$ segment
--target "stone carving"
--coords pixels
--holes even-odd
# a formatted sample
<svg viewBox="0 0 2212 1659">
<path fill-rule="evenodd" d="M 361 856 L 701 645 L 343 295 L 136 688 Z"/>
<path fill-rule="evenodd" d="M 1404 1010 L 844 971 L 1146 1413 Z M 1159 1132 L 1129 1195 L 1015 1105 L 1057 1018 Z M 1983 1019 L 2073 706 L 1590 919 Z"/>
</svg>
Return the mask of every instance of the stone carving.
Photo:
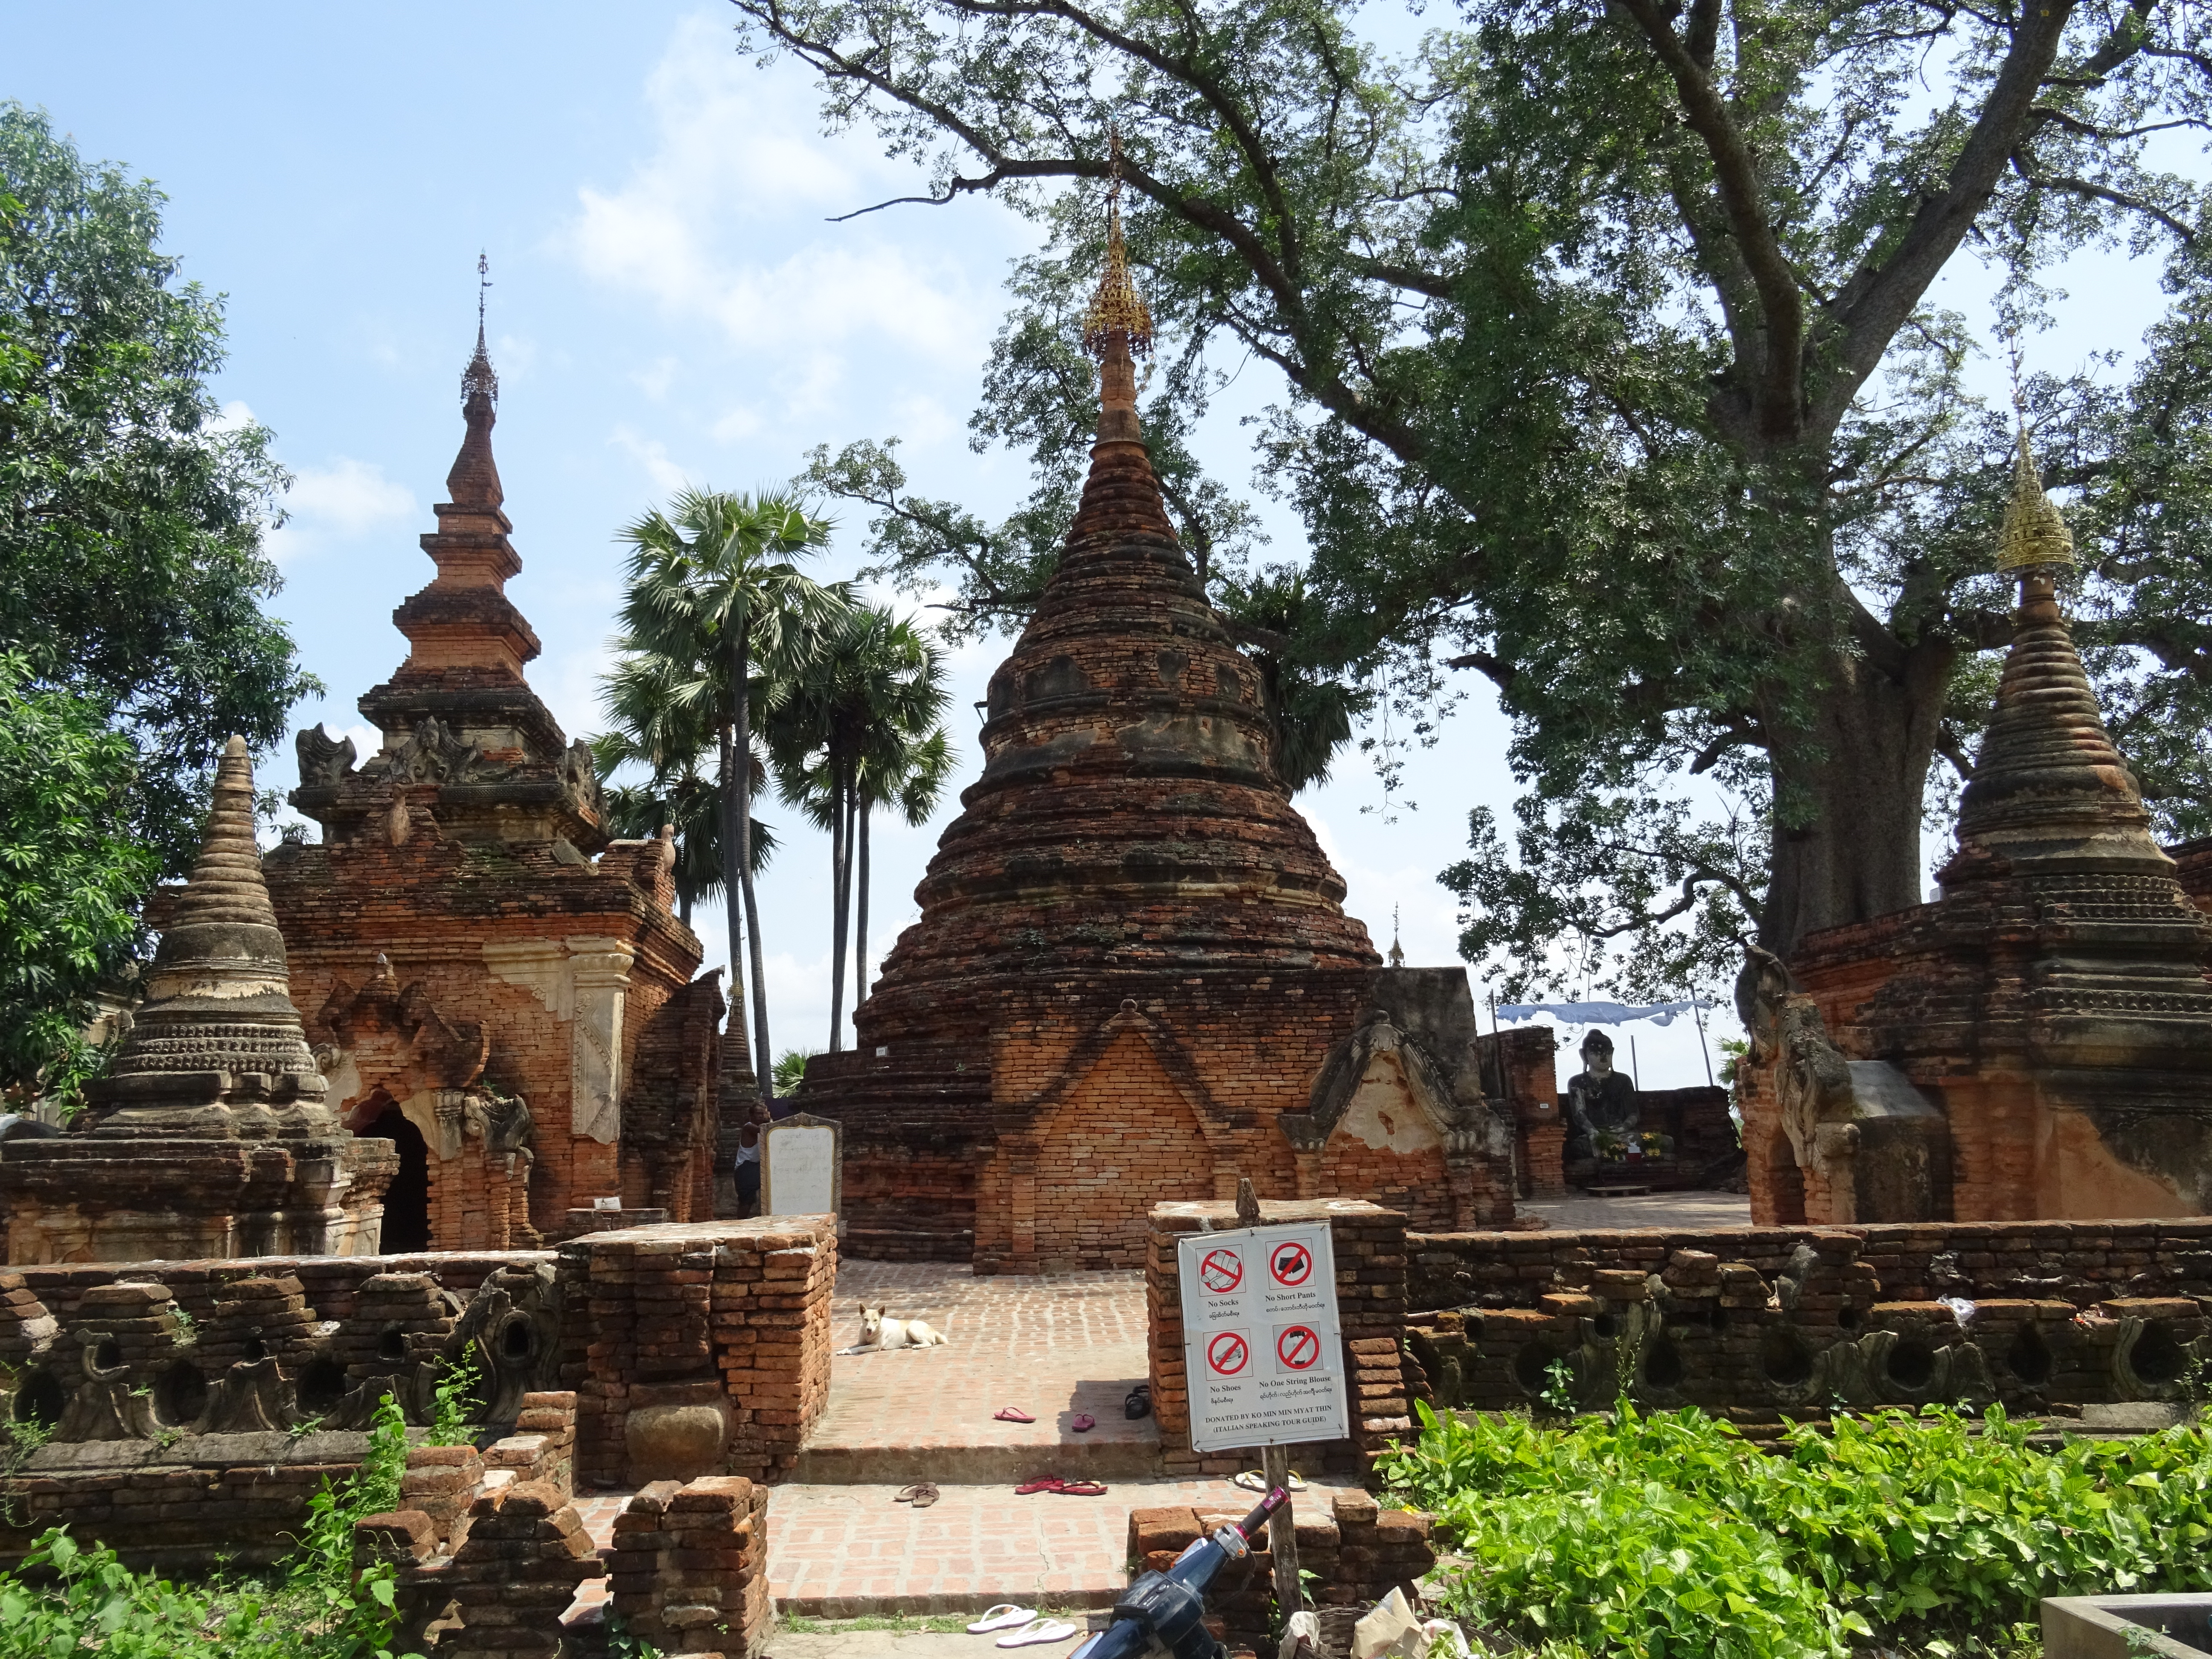
<svg viewBox="0 0 2212 1659">
<path fill-rule="evenodd" d="M 1380 1056 L 1394 1059 L 1406 1081 L 1408 1092 L 1448 1153 L 1480 1153 L 1488 1150 L 1488 1114 L 1460 1102 L 1445 1070 L 1421 1043 L 1395 1024 L 1388 1010 L 1372 1008 L 1353 1036 L 1330 1053 L 1311 1085 L 1307 1113 L 1282 1115 L 1278 1121 L 1286 1139 L 1299 1151 L 1319 1152 L 1347 1116 L 1362 1085 Z"/>
<path fill-rule="evenodd" d="M 373 758 L 362 770 L 363 775 L 404 783 L 465 782 L 477 780 L 483 774 L 482 750 L 436 716 L 426 716 L 416 725 L 404 742 Z"/>
<path fill-rule="evenodd" d="M 1639 1112 L 1636 1086 L 1630 1079 L 1613 1068 L 1613 1041 L 1602 1031 L 1592 1030 L 1585 1037 L 1581 1048 L 1584 1069 L 1569 1081 L 1567 1107 L 1569 1133 L 1565 1156 L 1584 1158 L 1596 1157 L 1601 1139 L 1609 1136 L 1624 1139 L 1636 1132 Z"/>
<path fill-rule="evenodd" d="M 343 782 L 355 769 L 358 753 L 351 738 L 331 738 L 324 726 L 319 725 L 296 732 L 295 742 L 300 777 L 302 786 L 336 785 Z"/>
<path fill-rule="evenodd" d="M 596 818 L 601 810 L 601 789 L 593 752 L 588 742 L 577 738 L 563 754 L 556 772 L 564 789 L 580 808 Z"/>
<path fill-rule="evenodd" d="M 438 1012 L 420 980 L 400 987 L 387 957 L 380 952 L 372 975 L 358 991 L 342 980 L 335 981 L 315 1021 L 331 1039 L 315 1053 L 342 1101 L 350 1103 L 381 1088 L 394 1100 L 404 1102 L 425 1091 L 465 1089 L 480 1079 L 489 1054 L 489 1039 L 481 1025 L 473 1022 L 449 1022 Z"/>
</svg>

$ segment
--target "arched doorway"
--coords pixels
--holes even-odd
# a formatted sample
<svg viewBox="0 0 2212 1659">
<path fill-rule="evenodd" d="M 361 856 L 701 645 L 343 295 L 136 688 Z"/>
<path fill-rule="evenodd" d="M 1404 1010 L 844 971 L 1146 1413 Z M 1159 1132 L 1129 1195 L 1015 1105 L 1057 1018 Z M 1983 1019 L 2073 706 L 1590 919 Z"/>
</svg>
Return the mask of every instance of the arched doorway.
<svg viewBox="0 0 2212 1659">
<path fill-rule="evenodd" d="M 385 1195 L 380 1251 L 386 1255 L 428 1249 L 431 1246 L 428 1146 L 419 1130 L 404 1115 L 398 1104 L 386 1098 L 382 1110 L 356 1133 L 393 1141 L 400 1161 Z"/>
</svg>

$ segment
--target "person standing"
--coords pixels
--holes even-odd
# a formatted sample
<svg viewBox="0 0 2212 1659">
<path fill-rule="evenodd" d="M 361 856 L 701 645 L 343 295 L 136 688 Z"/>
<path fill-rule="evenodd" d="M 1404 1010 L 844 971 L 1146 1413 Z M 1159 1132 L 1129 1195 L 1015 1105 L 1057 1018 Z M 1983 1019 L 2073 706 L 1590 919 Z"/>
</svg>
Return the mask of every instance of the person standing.
<svg viewBox="0 0 2212 1659">
<path fill-rule="evenodd" d="M 759 1212 L 762 1183 L 763 1131 L 760 1123 L 760 1109 L 756 1107 L 754 1116 L 741 1127 L 734 1163 L 734 1176 L 738 1200 L 739 1218 L 750 1218 Z"/>
</svg>

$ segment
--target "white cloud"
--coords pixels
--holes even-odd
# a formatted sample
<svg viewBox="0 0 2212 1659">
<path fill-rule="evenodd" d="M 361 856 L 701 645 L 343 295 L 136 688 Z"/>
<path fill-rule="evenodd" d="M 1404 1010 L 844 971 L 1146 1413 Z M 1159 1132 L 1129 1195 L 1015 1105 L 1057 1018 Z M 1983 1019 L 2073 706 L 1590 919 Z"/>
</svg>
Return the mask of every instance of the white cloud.
<svg viewBox="0 0 2212 1659">
<path fill-rule="evenodd" d="M 618 426 L 610 437 L 609 443 L 628 453 L 651 477 L 657 489 L 665 495 L 683 488 L 691 481 L 689 475 L 668 457 L 665 445 L 659 441 L 645 439 L 627 426 Z"/>
<path fill-rule="evenodd" d="M 386 476 L 380 465 L 339 456 L 327 467 L 298 467 L 284 501 L 288 522 L 269 538 L 271 554 L 279 562 L 412 519 L 420 512 L 410 489 Z"/>
<path fill-rule="evenodd" d="M 568 252 L 593 280 L 651 298 L 672 314 L 711 320 L 739 348 L 805 362 L 797 395 L 805 404 L 842 377 L 842 365 L 824 370 L 822 361 L 838 346 L 863 336 L 886 337 L 927 355 L 972 364 L 999 307 L 994 297 L 975 295 L 957 259 L 926 254 L 871 226 L 828 225 L 826 215 L 913 190 L 910 169 L 888 162 L 868 167 L 866 151 L 819 137 L 811 88 L 794 74 L 768 75 L 735 51 L 720 21 L 704 15 L 683 21 L 645 89 L 659 131 L 656 149 L 617 188 L 581 187 L 579 212 L 560 238 Z M 788 251 L 763 258 L 763 247 Z"/>
<path fill-rule="evenodd" d="M 208 423 L 210 430 L 216 433 L 226 433 L 241 429 L 255 423 L 256 418 L 249 405 L 242 400 L 234 399 L 223 404 L 216 416 Z"/>
<path fill-rule="evenodd" d="M 647 367 L 633 372 L 629 378 L 653 401 L 659 402 L 665 398 L 679 367 L 678 360 L 672 356 L 661 356 Z"/>
</svg>

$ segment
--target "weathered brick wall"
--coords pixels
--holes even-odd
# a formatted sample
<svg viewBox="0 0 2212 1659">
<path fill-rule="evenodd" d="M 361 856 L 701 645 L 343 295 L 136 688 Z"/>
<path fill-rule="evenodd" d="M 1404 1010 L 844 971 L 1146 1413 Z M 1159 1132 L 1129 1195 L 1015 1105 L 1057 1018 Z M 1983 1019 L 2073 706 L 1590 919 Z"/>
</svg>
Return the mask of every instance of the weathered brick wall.
<svg viewBox="0 0 2212 1659">
<path fill-rule="evenodd" d="M 558 862 L 550 845 L 441 840 L 424 812 L 422 830 L 396 847 L 382 837 L 273 848 L 264 866 L 287 946 L 293 998 L 313 1043 L 332 1041 L 323 1014 L 340 986 L 359 990 L 385 954 L 399 984 L 414 988 L 446 1023 L 480 1026 L 490 1042 L 483 1080 L 527 1103 L 535 1129 L 528 1204 L 532 1222 L 546 1237 L 557 1237 L 567 1211 L 584 1199 L 620 1192 L 641 1203 L 657 1179 L 691 1206 L 700 1178 L 695 1164 L 681 1157 L 672 1173 L 648 1174 L 640 1163 L 629 1193 L 620 1148 L 575 1131 L 574 1017 L 559 994 L 507 981 L 487 965 L 485 946 L 611 938 L 634 953 L 623 995 L 620 1073 L 625 1098 L 625 1133 L 684 1149 L 712 1139 L 712 1091 L 697 1088 L 701 1062 L 656 1055 L 654 1037 L 662 1010 L 690 984 L 701 955 L 697 939 L 672 914 L 672 884 L 658 863 L 658 842 L 615 843 L 594 866 Z M 432 1155 L 433 1210 L 441 1226 L 483 1201 L 472 1194 L 480 1174 Z M 332 1104 L 343 1108 L 367 1100 L 381 1083 L 397 1102 L 422 1079 L 380 1077 L 372 1064 L 354 1088 L 342 1063 Z M 440 1182 L 470 1186 L 467 1196 L 440 1195 Z M 628 1115 L 632 1085 L 643 1079 L 635 1120 Z M 659 1034 L 661 1049 L 680 1048 L 683 1036 Z M 437 1243 L 459 1243 L 459 1235 L 435 1234 Z"/>
<path fill-rule="evenodd" d="M 638 1485 L 653 1479 L 732 1474 L 773 1480 L 794 1466 L 799 1445 L 827 1403 L 832 1340 L 829 1317 L 838 1254 L 834 1217 L 774 1217 L 747 1221 L 647 1226 L 596 1234 L 561 1247 L 559 1276 L 566 1315 L 559 1375 L 579 1395 L 578 1464 L 584 1479 L 599 1485 Z"/>
<path fill-rule="evenodd" d="M 616 1521 L 611 1571 L 611 1607 L 633 1637 L 672 1655 L 720 1654 L 726 1659 L 743 1659 L 762 1652 L 773 1613 L 769 1594 L 769 1490 L 741 1477 L 704 1477 L 681 1486 L 672 1480 L 653 1483 L 640 1490 Z"/>
<path fill-rule="evenodd" d="M 2105 1224 L 2030 1223 L 1565 1234 L 1412 1236 L 1407 1241 L 1411 1346 L 1435 1401 L 1445 1405 L 1502 1408 L 1541 1398 L 1561 1363 L 1577 1402 L 1601 1405 L 1631 1374 L 1640 1397 L 1657 1405 L 1694 1404 L 1752 1426 L 1821 1413 L 1838 1401 L 1854 1407 L 1999 1400 L 2014 1410 L 2038 1411 L 2122 1401 L 2179 1399 L 2193 1367 L 2212 1360 L 2212 1220 Z"/>
<path fill-rule="evenodd" d="M 1323 1221 L 1331 1228 L 1352 1436 L 1311 1449 L 1307 1458 L 1328 1468 L 1364 1470 L 1391 1438 L 1410 1431 L 1409 1399 L 1400 1354 L 1406 1316 L 1407 1235 L 1403 1214 L 1363 1201 L 1261 1200 L 1261 1224 Z M 1146 1271 L 1150 1380 L 1164 1462 L 1170 1474 L 1229 1474 L 1250 1466 L 1255 1457 L 1246 1450 L 1198 1454 L 1190 1446 L 1189 1395 L 1184 1354 L 1178 1240 L 1195 1233 L 1237 1227 L 1234 1203 L 1168 1205 L 1155 1210 L 1150 1219 Z"/>
<path fill-rule="evenodd" d="M 1365 1492 L 1338 1490 L 1292 1495 L 1298 1562 L 1310 1602 L 1317 1608 L 1350 1608 L 1374 1603 L 1400 1588 L 1412 1601 L 1416 1583 L 1435 1566 L 1431 1516 L 1412 1510 L 1383 1510 Z M 1280 1624 L 1273 1605 L 1272 1550 L 1264 1531 L 1243 1561 L 1225 1563 L 1206 1590 L 1210 1628 L 1230 1645 L 1266 1652 Z M 1127 1550 L 1133 1571 L 1165 1571 L 1186 1547 L 1249 1511 L 1177 1505 L 1130 1511 Z"/>
</svg>

